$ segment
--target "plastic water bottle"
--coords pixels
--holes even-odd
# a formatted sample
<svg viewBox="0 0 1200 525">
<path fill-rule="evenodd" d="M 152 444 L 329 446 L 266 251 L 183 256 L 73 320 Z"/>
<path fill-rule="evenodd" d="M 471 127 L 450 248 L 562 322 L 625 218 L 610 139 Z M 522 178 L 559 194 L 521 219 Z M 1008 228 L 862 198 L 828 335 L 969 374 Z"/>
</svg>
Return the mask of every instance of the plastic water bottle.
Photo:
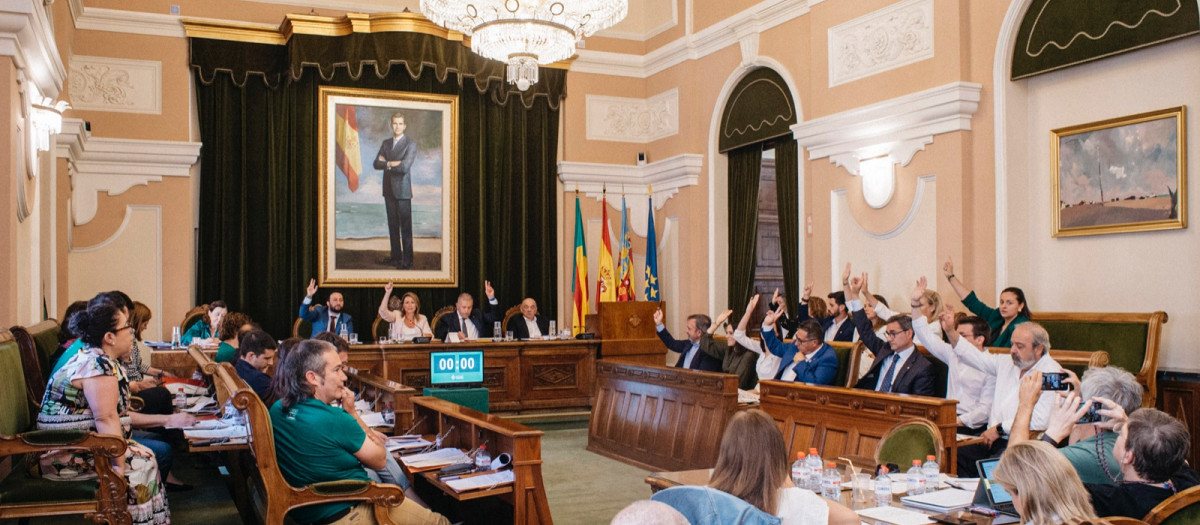
<svg viewBox="0 0 1200 525">
<path fill-rule="evenodd" d="M 833 501 L 838 501 L 840 498 L 842 476 L 835 463 L 831 462 L 826 464 L 823 472 L 821 488 L 822 496 Z"/>
<path fill-rule="evenodd" d="M 941 485 L 940 474 L 940 467 L 934 455 L 928 455 L 922 467 L 923 472 L 926 479 L 926 491 L 931 492 L 938 489 Z"/>
<path fill-rule="evenodd" d="M 498 340 L 502 337 L 504 333 L 502 330 L 501 321 L 496 321 L 493 325 L 493 335 L 492 333 L 493 340 Z"/>
<path fill-rule="evenodd" d="M 394 411 L 393 407 L 391 403 L 387 403 L 382 412 L 382 415 L 385 422 L 394 424 Z"/>
<path fill-rule="evenodd" d="M 491 458 L 486 449 L 486 445 L 482 445 L 481 444 L 475 457 L 475 461 L 476 471 L 485 471 L 490 469 L 491 462 Z"/>
<path fill-rule="evenodd" d="M 922 470 L 921 461 L 918 459 L 913 459 L 911 468 L 906 472 L 907 492 L 909 496 L 923 494 L 925 491 L 926 480 L 924 471 Z"/>
<path fill-rule="evenodd" d="M 548 334 L 544 334 L 552 337 L 555 333 L 557 335 L 556 320 L 550 320 L 548 327 Z"/>
<path fill-rule="evenodd" d="M 343 324 L 338 335 L 345 341 L 349 342 L 349 337 L 347 327 Z"/>
<path fill-rule="evenodd" d="M 874 482 L 875 506 L 886 506 L 890 504 L 892 494 L 891 487 L 891 481 L 889 476 L 887 467 L 880 467 L 879 472 Z"/>
<path fill-rule="evenodd" d="M 175 408 L 181 410 L 186 409 L 187 405 L 187 397 L 185 393 L 183 388 L 179 388 L 175 396 L 174 400 L 174 404 Z"/>
<path fill-rule="evenodd" d="M 804 488 L 809 474 L 809 469 L 806 463 L 806 454 L 803 452 L 798 452 L 796 461 L 792 463 L 791 474 L 794 485 L 799 488 Z"/>
<path fill-rule="evenodd" d="M 805 488 L 813 491 L 819 493 L 821 489 L 822 477 L 822 473 L 823 462 L 816 448 L 810 448 L 806 460 L 808 467 L 808 476 Z"/>
<path fill-rule="evenodd" d="M 203 382 L 204 378 L 204 375 L 201 369 L 197 368 L 192 375 L 191 380 Z"/>
</svg>

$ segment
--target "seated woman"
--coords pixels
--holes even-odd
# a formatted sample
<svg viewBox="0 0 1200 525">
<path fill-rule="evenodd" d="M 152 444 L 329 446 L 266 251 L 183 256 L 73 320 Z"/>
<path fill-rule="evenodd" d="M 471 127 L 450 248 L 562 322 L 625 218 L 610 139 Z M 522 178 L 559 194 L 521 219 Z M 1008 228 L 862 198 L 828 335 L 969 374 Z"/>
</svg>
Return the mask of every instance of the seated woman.
<svg viewBox="0 0 1200 525">
<path fill-rule="evenodd" d="M 710 478 L 709 486 L 736 496 L 763 511 L 781 518 L 784 525 L 858 525 L 860 521 L 856 513 L 839 503 L 827 500 L 808 490 L 795 487 L 790 479 L 787 452 L 781 432 L 771 416 L 759 409 L 749 409 L 737 413 L 732 417 L 723 434 L 717 461 Z"/>
<path fill-rule="evenodd" d="M 988 306 L 978 299 L 973 291 L 956 278 L 953 262 L 949 257 L 943 267 L 944 274 L 966 308 L 976 315 L 987 321 L 992 331 L 991 338 L 993 347 L 1010 347 L 1013 328 L 1032 319 L 1032 315 L 1027 305 L 1024 292 L 1020 288 L 1012 287 L 1005 288 L 1001 293 L 998 308 L 994 309 Z"/>
<path fill-rule="evenodd" d="M 1003 454 L 993 475 L 996 482 L 1012 495 L 1014 505 L 1024 524 L 1031 525 L 1072 525 L 1098 522 L 1087 493 L 1075 470 L 1066 459 L 1049 444 L 1041 441 L 1023 441 L 1009 446 Z"/>
<path fill-rule="evenodd" d="M 701 344 L 701 350 L 711 349 L 717 351 L 711 356 L 722 360 L 722 372 L 737 375 L 739 379 L 738 388 L 742 390 L 752 390 L 757 386 L 758 375 L 754 367 L 762 350 L 757 345 L 747 346 L 740 344 L 735 332 L 726 322 L 733 310 L 728 310 L 718 315 L 716 320 L 708 329 L 709 337 L 724 325 L 726 344 L 722 346 L 718 343 L 708 346 Z M 758 294 L 751 299 L 740 325 L 744 333 L 744 326 L 758 301 Z"/>
<path fill-rule="evenodd" d="M 129 426 L 150 427 L 183 427 L 193 425 L 196 419 L 189 414 L 165 415 L 145 415 L 127 411 L 130 394 L 125 369 L 120 363 L 132 349 L 133 331 L 124 312 L 112 303 L 100 301 L 72 317 L 71 328 L 85 343 L 85 347 L 51 376 L 37 420 L 38 430 L 89 430 L 128 438 Z M 123 461 L 114 465 L 114 469 L 128 480 L 128 508 L 134 524 L 170 523 L 169 511 L 154 452 L 145 446 L 130 440 Z M 72 480 L 95 478 L 95 473 L 92 455 L 75 451 L 61 450 L 41 455 L 38 466 L 42 477 L 53 480 Z"/>
<path fill-rule="evenodd" d="M 176 377 L 171 372 L 149 366 L 149 347 L 142 344 L 142 333 L 147 328 L 152 315 L 150 309 L 143 303 L 136 301 L 129 315 L 129 323 L 133 328 L 134 333 L 133 348 L 125 362 L 127 375 L 131 393 L 141 398 L 144 404 L 140 412 L 147 414 L 173 414 L 172 394 L 159 384 L 161 377 Z"/>
<path fill-rule="evenodd" d="M 400 298 L 392 298 L 393 283 L 389 282 L 385 287 L 385 294 L 379 308 L 378 313 L 381 319 L 390 324 L 388 339 L 395 341 L 409 341 L 417 337 L 432 337 L 432 331 L 426 317 L 420 313 L 420 300 L 414 292 L 407 292 Z"/>
<path fill-rule="evenodd" d="M 227 362 L 233 364 L 238 357 L 238 338 L 240 334 L 253 328 L 252 321 L 248 315 L 238 312 L 231 312 L 222 317 L 219 332 L 222 338 L 213 361 L 218 363 Z"/>
<path fill-rule="evenodd" d="M 202 342 L 213 343 L 219 340 L 219 330 L 223 318 L 227 312 L 227 304 L 221 300 L 217 300 L 206 305 L 207 314 L 189 327 L 181 336 L 181 343 L 185 346 L 192 344 L 194 340 L 198 343 Z"/>
</svg>

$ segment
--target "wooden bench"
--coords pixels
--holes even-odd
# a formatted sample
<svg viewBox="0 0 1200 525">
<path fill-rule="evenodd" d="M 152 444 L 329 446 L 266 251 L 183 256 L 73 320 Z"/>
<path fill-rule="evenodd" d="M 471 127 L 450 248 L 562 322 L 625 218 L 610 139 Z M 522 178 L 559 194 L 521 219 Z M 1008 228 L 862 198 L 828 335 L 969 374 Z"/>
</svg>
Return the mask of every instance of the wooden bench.
<svg viewBox="0 0 1200 525">
<path fill-rule="evenodd" d="M 738 378 L 734 375 L 605 360 L 597 361 L 596 397 L 589 424 L 587 450 L 649 470 L 683 470 L 712 467 L 716 461 L 723 430 L 737 409 L 737 392 Z"/>
<path fill-rule="evenodd" d="M 343 501 L 368 501 L 374 504 L 374 514 L 378 524 L 392 524 L 387 508 L 400 505 L 404 498 L 403 492 L 398 486 L 353 480 L 322 482 L 298 489 L 291 486 L 283 477 L 277 461 L 272 427 L 267 407 L 236 373 L 230 363 L 220 363 L 213 377 L 218 391 L 230 392 L 233 405 L 245 414 L 250 441 L 249 457 L 243 464 L 249 466 L 244 475 L 234 478 L 234 484 L 244 484 L 260 496 L 261 508 L 255 508 L 255 515 L 266 525 L 282 525 L 288 512 L 296 507 Z"/>
</svg>

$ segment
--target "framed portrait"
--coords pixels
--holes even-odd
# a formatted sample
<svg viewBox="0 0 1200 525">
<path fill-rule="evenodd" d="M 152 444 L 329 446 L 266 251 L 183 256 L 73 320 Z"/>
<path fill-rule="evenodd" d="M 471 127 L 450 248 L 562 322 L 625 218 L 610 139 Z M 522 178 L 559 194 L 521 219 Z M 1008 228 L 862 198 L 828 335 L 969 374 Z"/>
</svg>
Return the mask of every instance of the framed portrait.
<svg viewBox="0 0 1200 525">
<path fill-rule="evenodd" d="M 409 287 L 457 287 L 457 121 L 458 101 L 456 96 L 347 88 L 321 87 L 320 92 L 320 247 L 319 280 L 321 285 L 356 286 L 378 286 L 390 281 Z"/>
<path fill-rule="evenodd" d="M 1055 210 L 1053 237 L 1060 237 L 1186 228 L 1186 107 L 1181 106 L 1156 111 L 1051 130 L 1052 193 Z"/>
</svg>

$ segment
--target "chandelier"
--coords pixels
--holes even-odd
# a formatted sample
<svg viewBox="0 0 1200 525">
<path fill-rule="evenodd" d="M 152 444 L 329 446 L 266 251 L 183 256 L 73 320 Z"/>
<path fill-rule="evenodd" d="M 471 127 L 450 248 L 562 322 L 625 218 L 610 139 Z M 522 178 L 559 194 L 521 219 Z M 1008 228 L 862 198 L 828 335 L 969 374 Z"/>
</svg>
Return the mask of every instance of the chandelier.
<svg viewBox="0 0 1200 525">
<path fill-rule="evenodd" d="M 523 91 L 538 81 L 538 67 L 570 58 L 576 53 L 576 43 L 585 37 L 612 26 L 624 18 L 628 10 L 628 0 L 421 0 L 420 7 L 425 17 L 437 24 L 471 37 L 472 50 L 483 57 L 507 63 L 507 81 Z"/>
</svg>

